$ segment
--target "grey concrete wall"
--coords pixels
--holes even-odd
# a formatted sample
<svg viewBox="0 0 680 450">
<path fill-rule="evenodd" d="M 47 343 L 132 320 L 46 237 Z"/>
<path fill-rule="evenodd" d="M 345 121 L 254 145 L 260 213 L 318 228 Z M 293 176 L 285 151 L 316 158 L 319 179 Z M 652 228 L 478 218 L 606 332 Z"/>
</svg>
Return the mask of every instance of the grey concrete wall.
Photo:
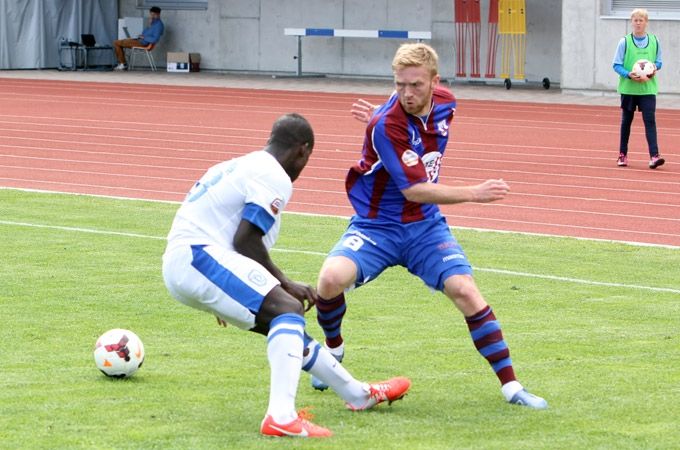
<svg viewBox="0 0 680 450">
<path fill-rule="evenodd" d="M 269 73 L 288 72 L 292 73 L 296 71 L 297 38 L 282 35 L 285 27 L 308 27 L 362 29 L 395 29 L 419 31 L 432 31 L 434 39 L 430 42 L 440 55 L 442 77 L 452 79 L 455 74 L 455 33 L 453 0 L 210 0 L 206 11 L 179 11 L 163 10 L 162 17 L 166 26 L 166 33 L 155 51 L 156 60 L 164 67 L 166 51 L 200 52 L 202 56 L 201 68 L 205 69 L 265 72 Z M 303 72 L 319 72 L 329 74 L 364 76 L 391 76 L 390 61 L 400 41 L 389 39 L 331 38 L 312 37 L 303 39 Z M 539 80 L 546 77 L 559 82 L 560 74 L 561 22 L 562 0 L 527 0 L 527 44 L 525 73 L 528 80 Z M 483 73 L 486 69 L 488 0 L 481 0 L 482 20 L 480 68 Z M 146 11 L 137 8 L 137 0 L 119 0 L 120 17 L 145 15 Z M 496 73 L 500 72 L 500 48 L 498 48 Z"/>
<path fill-rule="evenodd" d="M 630 19 L 626 17 L 616 18 L 605 16 L 601 13 L 604 9 L 603 0 L 568 0 L 563 7 L 562 24 L 561 77 L 561 85 L 563 89 L 604 91 L 611 92 L 616 90 L 619 76 L 613 71 L 612 63 L 617 44 L 624 35 L 631 32 Z M 657 20 L 651 13 L 648 31 L 658 36 L 662 47 L 663 67 L 658 76 L 661 93 L 680 94 L 680 58 L 677 49 L 680 44 L 680 20 Z M 578 64 L 572 63 L 578 60 Z"/>
</svg>

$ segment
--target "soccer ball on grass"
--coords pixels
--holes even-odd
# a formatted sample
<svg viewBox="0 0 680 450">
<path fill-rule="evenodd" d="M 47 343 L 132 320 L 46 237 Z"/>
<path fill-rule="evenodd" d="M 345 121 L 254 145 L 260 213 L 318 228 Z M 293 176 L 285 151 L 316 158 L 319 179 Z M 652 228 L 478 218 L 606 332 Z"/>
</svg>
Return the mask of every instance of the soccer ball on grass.
<svg viewBox="0 0 680 450">
<path fill-rule="evenodd" d="M 141 366 L 144 360 L 145 355 L 143 343 L 137 335 L 129 330 L 121 329 L 113 329 L 106 332 L 99 337 L 96 342 L 94 352 L 94 359 L 97 367 L 101 372 L 110 377 L 123 378 L 132 376 Z"/>
</svg>

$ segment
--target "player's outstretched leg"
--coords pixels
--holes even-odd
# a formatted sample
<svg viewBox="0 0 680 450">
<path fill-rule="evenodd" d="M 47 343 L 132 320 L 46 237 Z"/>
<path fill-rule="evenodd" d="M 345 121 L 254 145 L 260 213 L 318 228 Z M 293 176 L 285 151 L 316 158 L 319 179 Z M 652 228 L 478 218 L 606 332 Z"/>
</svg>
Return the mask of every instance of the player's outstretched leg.
<svg viewBox="0 0 680 450">
<path fill-rule="evenodd" d="M 325 348 L 338 362 L 342 362 L 344 358 L 344 345 L 340 345 L 339 347 L 333 349 L 326 346 Z M 312 375 L 311 380 L 312 387 L 317 390 L 322 391 L 326 390 L 329 386 L 324 382 L 320 379 Z"/>
<path fill-rule="evenodd" d="M 348 409 L 358 411 L 372 408 L 383 402 L 391 403 L 404 397 L 411 386 L 411 381 L 404 377 L 396 377 L 386 381 L 369 384 L 358 381 L 333 357 L 329 351 L 309 336 L 305 334 L 305 353 L 302 368 L 326 384 L 344 400 Z"/>
</svg>

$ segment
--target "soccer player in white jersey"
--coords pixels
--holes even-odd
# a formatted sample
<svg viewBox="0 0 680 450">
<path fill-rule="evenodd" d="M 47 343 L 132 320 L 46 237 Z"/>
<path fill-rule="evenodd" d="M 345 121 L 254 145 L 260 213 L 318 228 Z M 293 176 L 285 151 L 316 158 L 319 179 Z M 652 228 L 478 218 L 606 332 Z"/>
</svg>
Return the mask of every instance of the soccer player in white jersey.
<svg viewBox="0 0 680 450">
<path fill-rule="evenodd" d="M 163 259 L 163 274 L 166 286 L 174 298 L 186 305 L 215 315 L 222 326 L 229 324 L 267 336 L 267 355 L 271 371 L 269 405 L 260 429 L 261 434 L 275 436 L 323 437 L 332 435 L 330 430 L 312 423 L 305 414 L 296 412 L 295 400 L 301 369 L 324 381 L 344 400 L 348 409 L 355 411 L 368 409 L 385 401 L 391 402 L 402 398 L 411 386 L 410 379 L 399 377 L 373 384 L 356 381 L 327 350 L 305 332 L 304 313 L 313 306 L 317 298 L 315 290 L 308 285 L 290 280 L 270 259 L 269 250 L 275 243 L 280 228 L 281 214 L 292 194 L 292 183 L 297 179 L 311 155 L 314 144 L 313 130 L 305 118 L 297 114 L 287 114 L 275 121 L 266 148 L 214 166 L 193 186 L 177 213 L 168 236 L 168 243 Z"/>
</svg>

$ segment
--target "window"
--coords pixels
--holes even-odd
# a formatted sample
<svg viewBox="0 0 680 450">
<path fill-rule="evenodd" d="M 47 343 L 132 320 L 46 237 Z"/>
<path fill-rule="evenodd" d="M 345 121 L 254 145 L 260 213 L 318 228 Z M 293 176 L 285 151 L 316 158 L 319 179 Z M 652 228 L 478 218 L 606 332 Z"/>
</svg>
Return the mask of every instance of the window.
<svg viewBox="0 0 680 450">
<path fill-rule="evenodd" d="M 608 0 L 603 2 L 604 6 L 603 14 L 618 17 L 624 17 L 629 18 L 632 11 L 637 8 L 646 8 L 649 14 L 650 20 L 659 19 L 657 20 L 671 19 L 680 20 L 680 0 Z"/>
</svg>

